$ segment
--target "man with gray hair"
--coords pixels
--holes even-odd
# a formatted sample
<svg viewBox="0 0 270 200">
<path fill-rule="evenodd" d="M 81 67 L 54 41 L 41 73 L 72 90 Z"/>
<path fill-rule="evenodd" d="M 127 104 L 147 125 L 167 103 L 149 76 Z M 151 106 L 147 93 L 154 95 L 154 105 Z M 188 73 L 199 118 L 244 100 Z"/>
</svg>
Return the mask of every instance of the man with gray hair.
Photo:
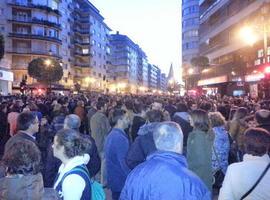
<svg viewBox="0 0 270 200">
<path fill-rule="evenodd" d="M 157 125 L 153 135 L 154 142 L 158 151 L 148 156 L 146 161 L 135 168 L 129 175 L 126 181 L 119 200 L 130 200 L 145 199 L 158 200 L 168 200 L 190 199 L 211 200 L 211 194 L 202 181 L 192 172 L 187 167 L 186 158 L 182 155 L 183 147 L 183 134 L 181 129 L 177 123 L 171 122 L 162 122 Z"/>
</svg>

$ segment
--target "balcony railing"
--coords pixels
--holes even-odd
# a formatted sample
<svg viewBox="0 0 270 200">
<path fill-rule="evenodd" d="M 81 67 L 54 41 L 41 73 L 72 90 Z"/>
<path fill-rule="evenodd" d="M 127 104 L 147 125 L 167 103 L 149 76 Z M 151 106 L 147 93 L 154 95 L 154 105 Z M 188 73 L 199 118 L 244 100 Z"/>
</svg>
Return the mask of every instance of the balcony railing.
<svg viewBox="0 0 270 200">
<path fill-rule="evenodd" d="M 90 67 L 90 63 L 86 63 L 76 62 L 75 65 L 81 67 Z"/>
<path fill-rule="evenodd" d="M 75 28 L 74 31 L 81 34 L 90 34 L 90 30 L 82 29 Z"/>
<path fill-rule="evenodd" d="M 53 52 L 52 53 L 46 50 L 34 50 L 29 47 L 27 48 L 17 47 L 13 47 L 12 49 L 12 53 L 16 53 L 29 54 L 47 55 L 56 57 L 60 57 L 61 56 L 57 53 Z"/>
<path fill-rule="evenodd" d="M 74 40 L 74 44 L 83 45 L 90 45 L 90 41 L 84 41 L 78 40 Z"/>
<path fill-rule="evenodd" d="M 41 35 L 29 33 L 21 32 L 13 32 L 9 33 L 9 36 L 12 37 L 17 37 L 21 38 L 34 39 L 47 40 L 59 43 L 61 44 L 62 41 L 59 38 L 50 36 Z"/>
<path fill-rule="evenodd" d="M 45 10 L 48 12 L 52 12 L 60 16 L 61 16 L 61 12 L 57 9 L 54 9 L 48 6 L 44 5 L 33 4 L 33 3 L 25 1 L 12 0 L 8 0 L 8 2 L 10 5 L 21 6 L 21 7 L 34 8 Z"/>
<path fill-rule="evenodd" d="M 75 51 L 75 55 L 80 56 L 91 56 L 92 58 L 92 54 L 90 53 L 84 53 L 80 51 Z"/>
<path fill-rule="evenodd" d="M 56 28 L 61 29 L 61 25 L 57 23 L 46 20 L 39 19 L 34 17 L 35 18 L 28 17 L 18 16 L 14 15 L 16 16 L 12 16 L 12 21 L 22 22 L 27 23 L 33 23 L 42 24 L 47 26 L 51 26 Z"/>
</svg>

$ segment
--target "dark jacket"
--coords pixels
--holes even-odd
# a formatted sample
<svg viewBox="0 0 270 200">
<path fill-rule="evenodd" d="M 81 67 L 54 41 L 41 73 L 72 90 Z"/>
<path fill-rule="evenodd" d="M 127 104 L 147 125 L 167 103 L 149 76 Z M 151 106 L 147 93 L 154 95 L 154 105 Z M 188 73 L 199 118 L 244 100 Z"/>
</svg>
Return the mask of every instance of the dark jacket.
<svg viewBox="0 0 270 200">
<path fill-rule="evenodd" d="M 45 187 L 52 187 L 59 168 L 61 164 L 61 161 L 53 156 L 53 152 L 52 145 L 49 145 L 47 150 L 48 150 L 47 154 L 47 158 L 45 166 L 45 169 L 43 174 L 44 182 Z M 84 137 L 88 138 L 91 142 L 91 147 L 88 153 L 90 157 L 90 160 L 86 166 L 87 166 L 90 176 L 93 177 L 98 173 L 101 167 L 101 162 L 97 149 L 94 139 L 90 136 L 86 135 L 81 135 Z"/>
<path fill-rule="evenodd" d="M 183 134 L 184 138 L 183 139 L 183 144 L 185 148 L 187 144 L 187 142 L 188 135 L 191 131 L 192 133 L 193 128 L 190 124 L 190 123 L 186 117 L 184 117 L 182 116 L 188 115 L 186 112 L 179 112 L 175 113 L 173 118 L 172 121 L 176 122 L 181 127 Z M 184 114 L 184 113 L 186 113 L 186 114 Z"/>
<path fill-rule="evenodd" d="M 130 171 L 130 170 L 126 164 L 125 159 L 128 151 L 129 145 L 129 139 L 126 133 L 122 130 L 117 128 L 113 128 L 107 137 L 105 143 L 105 155 L 106 169 L 107 181 L 108 187 L 114 192 L 121 192 L 121 191 L 123 187 L 127 176 Z"/>
<path fill-rule="evenodd" d="M 9 149 L 13 144 L 19 141 L 26 140 L 30 141 L 36 144 L 37 145 L 35 138 L 30 136 L 30 135 L 27 134 L 22 131 L 19 131 L 19 132 L 10 138 L 5 145 L 5 151 Z"/>
<path fill-rule="evenodd" d="M 52 189 L 44 189 L 41 173 L 36 175 L 32 175 L 24 176 L 17 175 L 10 177 L 5 177 L 0 179 L 0 199 L 3 200 L 53 200 L 58 199 L 57 192 Z"/>
<path fill-rule="evenodd" d="M 194 200 L 211 200 L 211 194 L 201 180 L 193 173 L 187 169 L 187 165 L 185 157 L 179 154 L 171 152 L 156 152 L 147 157 L 147 161 L 141 164 L 134 169 L 129 175 L 127 179 L 124 187 L 120 196 L 120 200 Z"/>
<path fill-rule="evenodd" d="M 131 128 L 131 134 L 132 140 L 133 142 L 138 135 L 138 132 L 140 128 L 140 127 L 144 125 L 146 121 L 145 119 L 139 116 L 134 116 L 133 121 Z"/>
<path fill-rule="evenodd" d="M 258 128 L 262 128 L 266 130 L 270 133 L 270 123 L 268 124 L 260 124 L 256 127 Z"/>
<path fill-rule="evenodd" d="M 156 151 L 156 149 L 153 138 L 153 132 L 157 123 L 151 123 L 141 127 L 138 133 L 139 136 L 138 136 L 130 147 L 126 158 L 126 162 L 130 169 L 132 169 L 136 167 L 138 165 L 146 160 L 146 157 L 155 151 Z"/>
</svg>

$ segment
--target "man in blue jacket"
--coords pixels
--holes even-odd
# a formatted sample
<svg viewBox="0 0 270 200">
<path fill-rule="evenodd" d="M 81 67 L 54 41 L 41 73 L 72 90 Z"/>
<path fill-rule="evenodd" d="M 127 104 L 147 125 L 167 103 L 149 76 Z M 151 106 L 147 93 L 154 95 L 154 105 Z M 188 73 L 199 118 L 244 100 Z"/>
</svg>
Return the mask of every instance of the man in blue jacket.
<svg viewBox="0 0 270 200">
<path fill-rule="evenodd" d="M 211 194 L 201 180 L 187 168 L 186 158 L 182 155 L 183 147 L 183 134 L 179 125 L 173 122 L 162 122 L 157 126 L 153 134 L 154 142 L 158 151 L 148 156 L 146 161 L 135 168 L 129 175 L 126 181 L 119 200 L 193 200 L 211 200 Z"/>
<path fill-rule="evenodd" d="M 112 196 L 113 200 L 118 200 L 122 189 L 125 183 L 126 178 L 130 170 L 126 164 L 125 160 L 129 147 L 129 140 L 128 136 L 124 130 L 128 128 L 130 124 L 129 118 L 125 111 L 120 109 L 115 109 L 112 114 L 112 122 L 114 127 L 109 134 L 106 139 L 105 144 L 105 158 L 107 178 L 107 184 L 112 192 Z"/>
</svg>

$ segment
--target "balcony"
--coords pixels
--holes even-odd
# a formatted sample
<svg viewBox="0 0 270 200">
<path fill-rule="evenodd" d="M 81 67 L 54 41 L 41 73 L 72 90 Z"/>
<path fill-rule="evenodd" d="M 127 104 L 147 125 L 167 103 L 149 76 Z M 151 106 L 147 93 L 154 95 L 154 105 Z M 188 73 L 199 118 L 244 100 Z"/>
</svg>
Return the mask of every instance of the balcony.
<svg viewBox="0 0 270 200">
<path fill-rule="evenodd" d="M 94 56 L 90 53 L 84 53 L 80 51 L 75 51 L 75 56 L 88 56 L 92 57 Z"/>
<path fill-rule="evenodd" d="M 51 12 L 57 15 L 61 16 L 61 12 L 57 9 L 52 9 L 51 7 L 44 5 L 33 4 L 33 3 L 25 1 L 24 2 L 22 1 L 12 0 L 8 0 L 8 4 L 12 6 L 21 7 L 28 8 L 32 8 L 44 10 L 48 12 Z"/>
<path fill-rule="evenodd" d="M 85 68 L 90 67 L 90 63 L 89 63 L 75 62 L 75 65 L 79 67 Z"/>
<path fill-rule="evenodd" d="M 22 32 L 11 32 L 13 33 L 9 33 L 9 37 L 21 38 L 28 39 L 32 39 L 45 40 L 55 42 L 60 44 L 63 42 L 60 39 L 55 37 L 42 35 L 35 34 Z"/>
<path fill-rule="evenodd" d="M 40 55 L 50 56 L 58 58 L 61 58 L 59 54 L 57 53 L 52 53 L 48 51 L 44 50 L 32 50 L 30 47 L 26 48 L 17 47 L 13 47 L 12 49 L 13 50 L 7 53 L 23 54 L 27 54 Z"/>
<path fill-rule="evenodd" d="M 75 28 L 74 31 L 75 33 L 82 34 L 90 34 L 90 30 L 82 29 Z"/>
<path fill-rule="evenodd" d="M 47 20 L 43 20 L 35 18 L 18 16 L 12 16 L 12 19 L 10 21 L 16 22 L 27 23 L 41 24 L 47 26 L 53 27 L 58 29 L 61 30 L 61 25 L 53 22 L 51 22 Z"/>
<path fill-rule="evenodd" d="M 90 41 L 84 41 L 78 40 L 74 40 L 74 44 L 77 45 L 83 46 L 90 45 Z"/>
</svg>

